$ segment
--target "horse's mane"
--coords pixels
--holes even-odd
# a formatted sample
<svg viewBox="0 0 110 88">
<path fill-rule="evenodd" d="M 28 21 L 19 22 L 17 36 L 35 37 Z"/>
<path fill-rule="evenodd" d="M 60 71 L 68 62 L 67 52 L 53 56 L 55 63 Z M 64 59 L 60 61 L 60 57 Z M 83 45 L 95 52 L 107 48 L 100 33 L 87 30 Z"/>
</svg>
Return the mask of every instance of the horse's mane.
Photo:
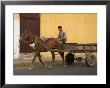
<svg viewBox="0 0 110 88">
<path fill-rule="evenodd" d="M 29 31 L 32 38 L 33 36 L 35 40 L 36 39 L 41 42 L 46 42 L 50 40 L 58 39 L 59 38 L 55 38 L 51 37 L 50 38 L 44 37 L 40 37 L 36 35 L 30 31 Z"/>
</svg>

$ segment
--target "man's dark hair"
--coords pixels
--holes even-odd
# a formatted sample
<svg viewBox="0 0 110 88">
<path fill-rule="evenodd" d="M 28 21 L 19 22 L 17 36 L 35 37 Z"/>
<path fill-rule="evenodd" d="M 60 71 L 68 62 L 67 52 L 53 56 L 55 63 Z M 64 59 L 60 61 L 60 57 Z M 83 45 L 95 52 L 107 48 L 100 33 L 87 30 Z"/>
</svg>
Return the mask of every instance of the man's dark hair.
<svg viewBox="0 0 110 88">
<path fill-rule="evenodd" d="M 62 26 L 58 26 L 58 28 L 62 28 Z"/>
</svg>

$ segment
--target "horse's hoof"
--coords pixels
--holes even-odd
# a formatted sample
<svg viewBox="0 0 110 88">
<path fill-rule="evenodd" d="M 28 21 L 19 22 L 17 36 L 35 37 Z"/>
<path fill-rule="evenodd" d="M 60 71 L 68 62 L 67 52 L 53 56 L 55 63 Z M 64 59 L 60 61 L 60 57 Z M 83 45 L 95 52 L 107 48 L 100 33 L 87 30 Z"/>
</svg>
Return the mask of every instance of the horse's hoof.
<svg viewBox="0 0 110 88">
<path fill-rule="evenodd" d="M 29 67 L 29 71 L 32 71 L 33 67 Z"/>
<path fill-rule="evenodd" d="M 49 66 L 48 69 L 51 69 L 52 67 L 53 66 Z"/>
<path fill-rule="evenodd" d="M 67 67 L 67 65 L 64 65 L 64 67 Z"/>
<path fill-rule="evenodd" d="M 32 71 L 32 68 L 31 67 L 27 70 Z"/>
</svg>

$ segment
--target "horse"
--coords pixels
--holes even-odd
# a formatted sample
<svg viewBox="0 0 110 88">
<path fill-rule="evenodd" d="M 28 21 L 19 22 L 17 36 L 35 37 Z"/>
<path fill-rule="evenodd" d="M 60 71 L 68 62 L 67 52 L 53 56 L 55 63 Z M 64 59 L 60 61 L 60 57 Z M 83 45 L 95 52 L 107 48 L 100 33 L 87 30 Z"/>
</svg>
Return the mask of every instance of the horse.
<svg viewBox="0 0 110 88">
<path fill-rule="evenodd" d="M 64 58 L 64 52 L 61 51 L 61 40 L 60 42 L 58 38 L 52 38 L 54 37 L 50 38 L 47 38 L 46 41 L 43 41 L 42 38 L 41 38 L 34 34 L 30 31 L 27 29 L 21 34 L 19 42 L 23 42 L 22 41 L 27 44 L 30 45 L 31 48 L 32 46 L 35 52 L 34 59 L 33 57 L 32 62 L 29 68 L 29 70 L 32 70 L 34 67 L 34 65 L 33 65 L 36 58 L 37 57 L 38 57 L 40 62 L 41 62 L 44 67 L 46 67 L 46 63 L 45 65 L 41 58 L 40 52 L 47 51 L 45 52 L 50 51 L 51 52 L 52 58 L 52 65 L 47 68 L 52 68 L 55 58 L 55 51 L 51 51 L 54 47 L 54 49 L 58 49 L 58 51 L 57 51 L 61 57 L 62 58 L 64 67 L 66 67 L 65 61 Z"/>
</svg>

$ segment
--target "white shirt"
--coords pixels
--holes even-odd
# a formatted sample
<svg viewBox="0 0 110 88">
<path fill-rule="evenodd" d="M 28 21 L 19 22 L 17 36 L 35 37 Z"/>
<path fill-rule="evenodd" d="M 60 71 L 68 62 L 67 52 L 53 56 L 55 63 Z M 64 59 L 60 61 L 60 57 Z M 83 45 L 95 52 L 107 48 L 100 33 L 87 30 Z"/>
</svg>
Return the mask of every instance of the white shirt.
<svg viewBox="0 0 110 88">
<path fill-rule="evenodd" d="M 64 31 L 60 32 L 59 31 L 59 35 L 60 39 L 67 39 L 66 32 L 62 32 Z"/>
</svg>

